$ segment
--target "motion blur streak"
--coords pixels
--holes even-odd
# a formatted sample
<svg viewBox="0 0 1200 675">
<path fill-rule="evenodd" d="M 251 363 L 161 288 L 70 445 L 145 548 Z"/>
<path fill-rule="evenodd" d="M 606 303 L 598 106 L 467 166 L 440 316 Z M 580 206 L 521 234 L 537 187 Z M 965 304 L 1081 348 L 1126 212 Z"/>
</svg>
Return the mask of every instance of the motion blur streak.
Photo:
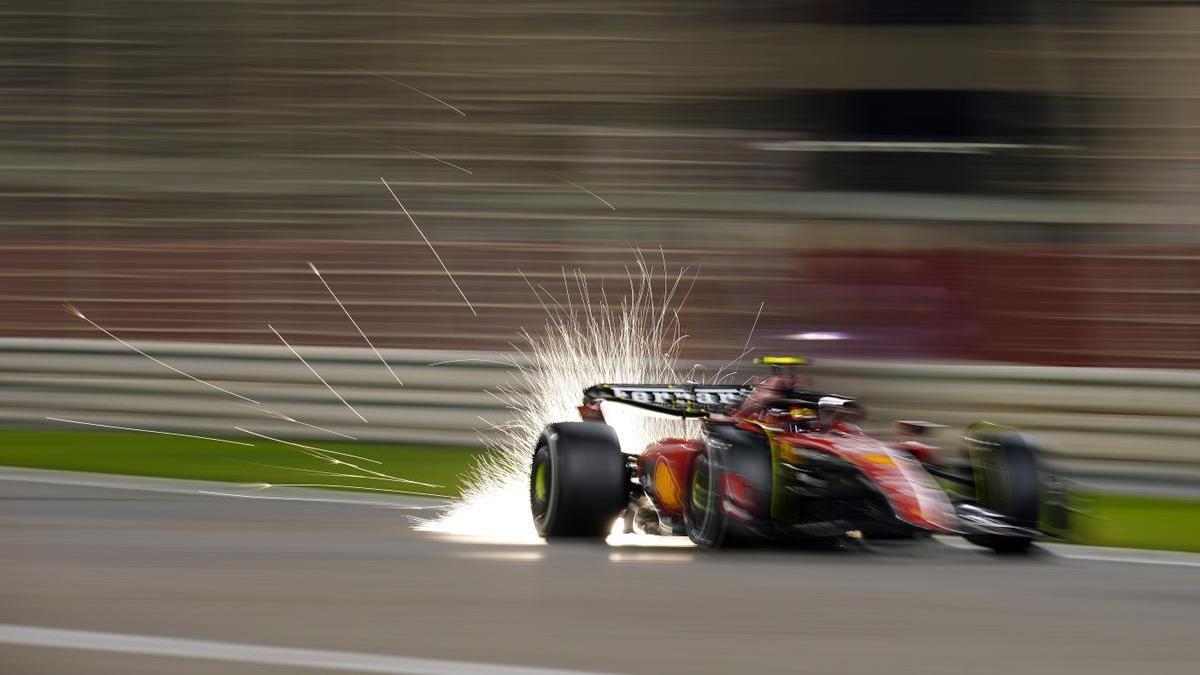
<svg viewBox="0 0 1200 675">
<path fill-rule="evenodd" d="M 462 500 L 450 507 L 442 517 L 417 524 L 419 529 L 447 534 L 477 536 L 489 541 L 538 542 L 529 513 L 529 477 L 533 442 L 548 423 L 577 418 L 582 389 L 598 382 L 681 382 L 677 366 L 678 354 L 685 337 L 679 325 L 680 286 L 689 276 L 687 268 L 671 275 L 664 260 L 660 268 L 638 255 L 635 269 L 628 274 L 628 291 L 611 305 L 603 288 L 596 303 L 584 273 L 577 271 L 569 278 L 564 270 L 561 292 L 530 284 L 530 288 L 546 309 L 546 327 L 539 333 L 524 332 L 525 348 L 520 351 L 526 362 L 513 364 L 513 379 L 494 393 L 512 415 L 510 421 L 492 425 L 497 439 L 491 441 L 492 452 L 482 456 L 466 475 Z M 638 452 L 654 439 L 669 435 L 682 436 L 696 431 L 688 422 L 646 415 L 614 406 L 605 410 L 606 420 L 616 431 L 626 452 Z"/>
<path fill-rule="evenodd" d="M 72 424 L 127 431 L 165 435 L 206 440 L 236 445 L 247 446 L 253 447 L 252 443 L 180 433 L 157 430 L 111 425 L 48 416 L 45 419 L 52 421 Z"/>
</svg>

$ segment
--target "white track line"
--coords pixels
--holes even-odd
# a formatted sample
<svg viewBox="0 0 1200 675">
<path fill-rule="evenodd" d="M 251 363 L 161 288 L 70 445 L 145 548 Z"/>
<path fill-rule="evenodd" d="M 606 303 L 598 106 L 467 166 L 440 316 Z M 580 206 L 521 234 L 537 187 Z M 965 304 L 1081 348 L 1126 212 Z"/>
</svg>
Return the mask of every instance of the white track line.
<svg viewBox="0 0 1200 675">
<path fill-rule="evenodd" d="M 1200 561 L 1184 560 L 1175 560 L 1167 558 L 1136 556 L 1110 556 L 1083 554 L 1065 554 L 1057 553 L 1059 557 L 1085 561 L 1153 565 L 1191 567 L 1200 568 Z"/>
<path fill-rule="evenodd" d="M 1096 547 L 1049 543 L 1040 546 L 1055 556 L 1068 559 L 1097 562 L 1188 567 L 1200 568 L 1200 555 L 1190 553 L 1141 549 Z"/>
<path fill-rule="evenodd" d="M 1200 568 L 1200 555 L 1184 552 L 1092 546 L 1052 543 L 1043 543 L 1038 545 L 1045 553 L 1061 559 L 1097 562 L 1192 567 Z M 956 537 L 948 536 L 936 536 L 936 541 L 951 548 L 985 553 L 986 550 Z"/>
<path fill-rule="evenodd" d="M 326 503 L 398 508 L 440 507 L 435 504 L 412 504 L 408 499 L 398 499 L 394 502 L 375 499 L 357 499 L 308 496 L 248 494 L 224 491 L 242 487 L 217 482 L 197 481 L 142 477 L 131 477 L 106 474 L 86 474 L 48 470 L 14 469 L 20 473 L 0 472 L 0 481 L 26 482 L 138 491 L 251 499 L 322 502 Z M 1062 544 L 1040 544 L 1049 554 L 1063 559 L 1090 562 L 1134 564 L 1200 568 L 1200 555 L 1190 553 L 1136 549 L 1097 547 Z M 985 550 L 955 537 L 939 537 L 934 538 L 948 547 L 985 553 Z M 665 538 L 661 545 L 690 546 L 683 540 Z M 450 503 L 452 499 L 439 496 L 430 497 Z M 614 551 L 629 551 L 618 546 Z M 472 537 L 462 541 L 475 541 Z"/>
<path fill-rule="evenodd" d="M 579 671 L 433 659 L 425 659 L 365 653 L 298 648 L 275 647 L 249 644 L 26 626 L 0 623 L 0 643 L 40 647 L 61 648 L 167 657 L 203 659 L 219 661 L 367 673 L 390 673 L 412 675 L 548 675 L 555 673 L 570 675 L 601 675 L 593 671 Z"/>
</svg>

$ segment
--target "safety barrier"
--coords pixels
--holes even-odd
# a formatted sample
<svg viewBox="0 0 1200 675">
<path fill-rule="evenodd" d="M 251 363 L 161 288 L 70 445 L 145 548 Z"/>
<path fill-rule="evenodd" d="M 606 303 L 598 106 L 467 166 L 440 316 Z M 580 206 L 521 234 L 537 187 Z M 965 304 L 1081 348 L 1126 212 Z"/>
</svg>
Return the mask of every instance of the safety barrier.
<svg viewBox="0 0 1200 675">
<path fill-rule="evenodd" d="M 113 341 L 0 338 L 0 424 L 10 427 L 68 426 L 44 419 L 54 417 L 106 424 L 198 433 L 231 433 L 234 426 L 291 438 L 333 437 L 265 411 L 269 411 L 369 441 L 477 444 L 488 423 L 505 420 L 505 409 L 488 391 L 510 380 L 512 356 L 477 352 L 430 350 L 383 350 L 384 356 L 404 384 L 399 386 L 370 349 L 298 345 L 298 351 L 368 422 L 364 424 L 282 346 L 149 342 L 136 345 L 175 368 L 262 405 L 257 405 L 184 377 Z M 891 419 L 924 419 L 949 425 L 947 441 L 966 424 L 981 419 L 1015 425 L 1041 437 L 1053 451 L 1066 458 L 1200 464 L 1200 372 L 1109 368 L 1065 368 L 969 364 L 926 364 L 828 359 L 805 369 L 819 388 L 861 397 L 871 412 L 871 425 L 885 427 Z"/>
</svg>

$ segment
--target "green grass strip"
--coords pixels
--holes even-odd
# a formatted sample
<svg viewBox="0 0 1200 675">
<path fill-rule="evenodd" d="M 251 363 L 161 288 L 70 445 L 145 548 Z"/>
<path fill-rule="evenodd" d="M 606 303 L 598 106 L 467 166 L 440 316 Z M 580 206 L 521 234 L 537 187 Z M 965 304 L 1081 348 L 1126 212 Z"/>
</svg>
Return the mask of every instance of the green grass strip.
<svg viewBox="0 0 1200 675">
<path fill-rule="evenodd" d="M 1200 500 L 1193 500 L 1104 494 L 1084 494 L 1077 497 L 1077 506 L 1083 513 L 1074 519 L 1070 540 L 1077 543 L 1093 545 L 1200 552 Z"/>
<path fill-rule="evenodd" d="M 460 492 L 460 476 L 482 450 L 475 448 L 319 441 L 306 441 L 320 448 L 351 453 L 381 461 L 380 465 L 358 462 L 361 466 L 402 478 L 443 485 L 434 489 L 375 480 L 316 475 L 303 470 L 354 472 L 311 458 L 295 448 L 267 440 L 236 438 L 254 443 L 253 448 L 202 440 L 117 432 L 17 431 L 0 431 L 0 465 L 104 473 L 252 483 L 340 485 L 372 488 L 407 489 L 454 497 Z M 1076 506 L 1084 512 L 1075 518 L 1069 539 L 1081 544 L 1200 552 L 1200 500 L 1090 494 L 1078 496 Z"/>
<path fill-rule="evenodd" d="M 458 496 L 460 474 L 466 470 L 473 457 L 484 451 L 474 448 L 321 441 L 302 441 L 308 445 L 382 461 L 382 465 L 342 458 L 359 466 L 400 478 L 442 485 L 437 489 L 388 481 L 317 475 L 307 471 L 361 473 L 349 467 L 341 467 L 309 457 L 297 448 L 256 438 L 237 437 L 232 439 L 254 443 L 253 448 L 205 440 L 122 432 L 0 431 L 0 465 L 103 473 L 251 483 L 339 485 L 372 488 L 410 490 L 448 496 Z"/>
</svg>

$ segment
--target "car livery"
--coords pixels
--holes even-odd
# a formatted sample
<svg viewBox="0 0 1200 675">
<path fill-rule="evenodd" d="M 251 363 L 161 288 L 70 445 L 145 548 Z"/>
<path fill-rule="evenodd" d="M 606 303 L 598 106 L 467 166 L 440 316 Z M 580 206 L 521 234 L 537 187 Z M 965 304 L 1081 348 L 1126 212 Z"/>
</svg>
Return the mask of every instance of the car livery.
<svg viewBox="0 0 1200 675">
<path fill-rule="evenodd" d="M 790 540 L 840 541 L 849 536 L 861 538 L 910 537 L 925 533 L 953 534 L 998 552 L 1021 552 L 1047 533 L 1039 528 L 1047 507 L 1047 478 L 1036 444 L 1022 433 L 982 423 L 967 432 L 970 465 L 965 470 L 942 462 L 942 453 L 923 439 L 936 425 L 908 420 L 896 423 L 902 439 L 886 442 L 863 431 L 856 423 L 865 416 L 857 399 L 813 390 L 792 369 L 804 360 L 788 357 L 767 357 L 761 361 L 774 371 L 752 385 L 597 384 L 584 390 L 580 422 L 551 423 L 535 442 L 530 479 L 530 508 L 539 533 L 548 539 L 606 536 L 620 517 L 626 532 L 689 537 L 700 547 L 714 549 L 734 544 Z M 663 438 L 642 449 L 622 449 L 613 429 L 605 423 L 601 403 L 614 403 L 700 421 L 699 438 Z"/>
</svg>

